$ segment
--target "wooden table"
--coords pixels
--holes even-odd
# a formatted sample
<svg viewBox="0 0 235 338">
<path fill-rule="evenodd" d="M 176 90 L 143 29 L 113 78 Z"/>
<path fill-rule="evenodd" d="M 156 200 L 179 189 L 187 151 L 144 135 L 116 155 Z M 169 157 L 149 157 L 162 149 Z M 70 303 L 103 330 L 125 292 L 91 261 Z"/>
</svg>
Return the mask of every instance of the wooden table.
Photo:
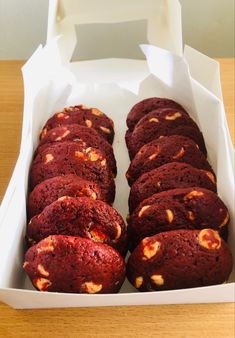
<svg viewBox="0 0 235 338">
<path fill-rule="evenodd" d="M 143 337 L 147 338 L 154 337 L 181 337 L 206 337 L 219 338 L 234 337 L 234 304 L 213 304 L 148 306 L 103 308 L 84 308 L 37 310 L 15 310 L 0 302 L 0 337 L 94 337 Z M 20 69 L 23 63 L 22 61 L 0 61 L 0 199 L 2 198 L 12 172 L 19 151 L 23 103 L 23 86 Z M 234 143 L 234 59 L 220 59 L 223 92 L 228 121 L 232 138 Z"/>
</svg>

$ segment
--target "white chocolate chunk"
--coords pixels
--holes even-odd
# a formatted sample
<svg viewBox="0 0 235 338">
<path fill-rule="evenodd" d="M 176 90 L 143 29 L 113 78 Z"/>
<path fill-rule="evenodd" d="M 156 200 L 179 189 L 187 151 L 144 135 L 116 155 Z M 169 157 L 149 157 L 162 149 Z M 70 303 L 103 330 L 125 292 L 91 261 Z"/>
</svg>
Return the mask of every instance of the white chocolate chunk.
<svg viewBox="0 0 235 338">
<path fill-rule="evenodd" d="M 173 159 L 177 159 L 183 156 L 185 152 L 184 148 L 182 146 L 181 148 L 177 154 L 173 156 Z"/>
<path fill-rule="evenodd" d="M 41 274 L 47 277 L 48 275 L 49 277 L 49 272 L 46 270 L 45 269 L 43 265 L 42 264 L 38 264 L 37 268 L 40 274 Z"/>
<path fill-rule="evenodd" d="M 158 252 L 160 248 L 160 242 L 157 241 L 153 243 L 150 243 L 144 246 L 143 250 L 143 254 L 144 254 L 143 260 L 149 259 L 156 255 L 157 251 Z"/>
<path fill-rule="evenodd" d="M 92 108 L 92 114 L 96 116 L 102 116 L 103 114 L 101 111 L 96 108 Z"/>
<path fill-rule="evenodd" d="M 166 115 L 165 119 L 168 120 L 174 120 L 180 117 L 181 117 L 182 114 L 179 112 L 177 112 L 173 114 Z"/>
<path fill-rule="evenodd" d="M 65 114 L 61 112 L 57 114 L 57 118 L 64 118 Z"/>
<path fill-rule="evenodd" d="M 52 240 L 50 236 L 49 238 L 48 238 L 45 240 L 43 240 L 43 243 L 40 248 L 37 248 L 37 252 L 39 253 L 43 252 L 54 251 L 54 248 L 55 240 Z"/>
<path fill-rule="evenodd" d="M 149 121 L 150 122 L 158 123 L 160 121 L 156 118 L 150 118 Z"/>
<path fill-rule="evenodd" d="M 60 136 L 56 138 L 56 141 L 59 141 L 66 137 L 66 136 L 70 134 L 70 131 L 69 130 L 65 130 L 65 132 Z"/>
<path fill-rule="evenodd" d="M 115 224 L 117 232 L 115 238 L 115 240 L 119 239 L 121 235 L 122 229 L 121 231 L 121 226 L 116 222 Z"/>
<path fill-rule="evenodd" d="M 102 284 L 97 284 L 91 281 L 90 282 L 86 282 L 82 285 L 85 289 L 86 292 L 90 294 L 93 294 L 98 292 L 102 290 Z"/>
<path fill-rule="evenodd" d="M 86 123 L 87 127 L 91 128 L 92 126 L 92 121 L 88 119 L 84 122 Z"/>
<path fill-rule="evenodd" d="M 169 209 L 166 210 L 167 218 L 170 224 L 173 220 L 174 218 L 174 216 L 173 212 Z"/>
<path fill-rule="evenodd" d="M 90 196 L 93 200 L 96 200 L 97 198 L 97 194 L 94 192 L 92 192 Z"/>
<path fill-rule="evenodd" d="M 191 199 L 195 197 L 199 197 L 204 195 L 204 193 L 200 191 L 192 190 L 194 191 L 192 191 L 184 197 L 184 200 Z"/>
<path fill-rule="evenodd" d="M 192 211 L 188 211 L 188 216 L 189 220 L 193 221 L 194 219 L 195 221 L 195 216 Z"/>
<path fill-rule="evenodd" d="M 111 130 L 108 128 L 102 126 L 98 127 L 105 133 L 107 134 L 111 134 Z"/>
<path fill-rule="evenodd" d="M 82 159 L 84 159 L 85 161 L 86 157 L 86 156 L 83 152 L 79 151 L 75 151 L 75 157 Z"/>
<path fill-rule="evenodd" d="M 158 153 L 153 153 L 155 154 L 150 155 L 148 159 L 151 160 L 155 159 L 158 155 Z"/>
<path fill-rule="evenodd" d="M 219 228 L 220 226 L 220 228 L 224 226 L 228 223 L 229 219 L 229 213 L 227 212 L 225 217 L 223 221 L 220 225 Z"/>
<path fill-rule="evenodd" d="M 100 159 L 100 157 L 98 153 L 94 151 L 90 151 L 88 154 L 89 158 L 92 162 L 96 161 Z"/>
<path fill-rule="evenodd" d="M 106 166 L 106 161 L 107 163 L 106 159 L 103 159 L 101 162 L 101 166 Z"/>
<path fill-rule="evenodd" d="M 47 154 L 46 153 L 45 158 L 44 164 L 46 164 L 52 161 L 54 158 L 52 154 Z"/>
<path fill-rule="evenodd" d="M 200 245 L 205 248 L 209 250 L 216 250 L 220 249 L 221 245 L 221 239 L 218 232 L 211 229 L 204 229 L 202 230 L 201 230 L 198 236 L 198 240 Z"/>
<path fill-rule="evenodd" d="M 214 175 L 209 171 L 205 171 L 206 174 L 213 183 L 216 184 L 216 180 Z"/>
<path fill-rule="evenodd" d="M 41 291 L 45 291 L 49 288 L 48 287 L 52 285 L 51 281 L 45 278 L 36 278 L 33 282 L 36 287 Z"/>
<path fill-rule="evenodd" d="M 136 278 L 135 281 L 135 286 L 136 288 L 140 288 L 143 283 L 143 278 L 144 277 L 140 276 Z"/>
<path fill-rule="evenodd" d="M 153 275 L 150 277 L 153 282 L 157 285 L 160 286 L 164 284 L 164 280 L 162 275 Z"/>
<path fill-rule="evenodd" d="M 70 196 L 63 196 L 59 198 L 58 197 L 57 201 L 62 201 L 70 199 L 72 199 L 72 197 Z"/>
<path fill-rule="evenodd" d="M 139 212 L 138 215 L 138 217 L 141 217 L 146 210 L 151 206 L 149 205 L 145 205 L 147 206 L 143 206 Z"/>
</svg>

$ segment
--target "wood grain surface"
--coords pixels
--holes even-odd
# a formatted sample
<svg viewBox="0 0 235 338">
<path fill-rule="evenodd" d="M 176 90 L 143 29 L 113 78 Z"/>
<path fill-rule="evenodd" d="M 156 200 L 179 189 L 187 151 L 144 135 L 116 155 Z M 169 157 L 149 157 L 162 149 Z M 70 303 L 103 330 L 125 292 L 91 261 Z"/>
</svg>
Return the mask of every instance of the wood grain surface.
<svg viewBox="0 0 235 338">
<path fill-rule="evenodd" d="M 168 305 L 95 308 L 56 309 L 40 310 L 15 310 L 0 302 L 0 337 L 110 337 L 142 337 L 146 338 L 157 337 L 191 338 L 192 337 L 231 338 L 235 336 L 234 325 L 235 308 L 233 303 L 221 304 Z M 2 199 L 17 158 L 20 144 L 21 125 L 23 105 L 23 84 L 21 74 L 22 61 L 0 61 L 0 200 Z M 234 59 L 219 59 L 221 67 L 221 78 L 226 112 L 231 135 L 234 144 Z"/>
</svg>

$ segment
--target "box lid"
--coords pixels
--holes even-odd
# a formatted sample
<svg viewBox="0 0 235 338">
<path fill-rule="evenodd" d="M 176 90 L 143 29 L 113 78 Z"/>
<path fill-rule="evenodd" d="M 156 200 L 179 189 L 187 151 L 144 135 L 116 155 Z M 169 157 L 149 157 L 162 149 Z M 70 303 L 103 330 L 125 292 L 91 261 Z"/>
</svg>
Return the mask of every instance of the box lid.
<svg viewBox="0 0 235 338">
<path fill-rule="evenodd" d="M 106 0 L 51 0 L 49 3 L 48 24 L 47 37 L 47 43 L 58 35 L 62 35 L 59 44 L 61 55 L 64 61 L 70 61 L 77 42 L 75 26 L 83 24 L 102 23 L 110 23 L 127 22 L 139 20 L 147 20 L 147 39 L 149 43 L 168 50 L 178 55 L 182 55 L 182 39 L 181 16 L 181 7 L 178 0 L 117 0 L 110 1 Z"/>
</svg>

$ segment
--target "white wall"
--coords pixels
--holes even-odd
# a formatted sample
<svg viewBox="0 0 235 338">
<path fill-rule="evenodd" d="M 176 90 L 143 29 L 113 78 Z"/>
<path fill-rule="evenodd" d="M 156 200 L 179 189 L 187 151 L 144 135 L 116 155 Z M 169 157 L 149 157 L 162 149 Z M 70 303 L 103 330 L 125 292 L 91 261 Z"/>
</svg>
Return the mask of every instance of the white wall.
<svg viewBox="0 0 235 338">
<path fill-rule="evenodd" d="M 181 0 L 182 8 L 184 42 L 212 57 L 230 57 L 234 56 L 234 0 Z M 46 35 L 48 0 L 0 0 L 0 59 L 27 59 L 33 52 L 40 43 L 45 43 Z M 86 46 L 87 41 L 87 37 L 92 36 L 90 27 L 85 27 L 80 31 L 84 36 L 79 40 L 83 42 L 84 50 L 90 51 L 92 49 Z M 96 27 L 95 31 L 97 39 L 104 34 L 104 27 Z M 143 34 L 136 28 L 137 41 L 143 39 Z M 96 46 L 98 56 L 102 58 L 102 46 Z M 128 53 L 133 57 L 133 52 L 137 59 L 140 54 L 132 49 L 132 53 Z M 129 49 L 132 44 L 125 41 L 124 47 Z M 82 54 L 82 59 L 92 56 L 85 53 Z M 118 55 L 114 49 L 114 56 Z"/>
<path fill-rule="evenodd" d="M 47 22 L 48 0 L 0 0 L 0 59 L 27 59 L 33 52 L 40 43 L 45 43 L 46 36 Z"/>
<path fill-rule="evenodd" d="M 212 57 L 230 57 L 234 56 L 234 22 L 235 0 L 180 0 L 182 7 L 182 12 L 183 34 L 184 42 Z"/>
</svg>

